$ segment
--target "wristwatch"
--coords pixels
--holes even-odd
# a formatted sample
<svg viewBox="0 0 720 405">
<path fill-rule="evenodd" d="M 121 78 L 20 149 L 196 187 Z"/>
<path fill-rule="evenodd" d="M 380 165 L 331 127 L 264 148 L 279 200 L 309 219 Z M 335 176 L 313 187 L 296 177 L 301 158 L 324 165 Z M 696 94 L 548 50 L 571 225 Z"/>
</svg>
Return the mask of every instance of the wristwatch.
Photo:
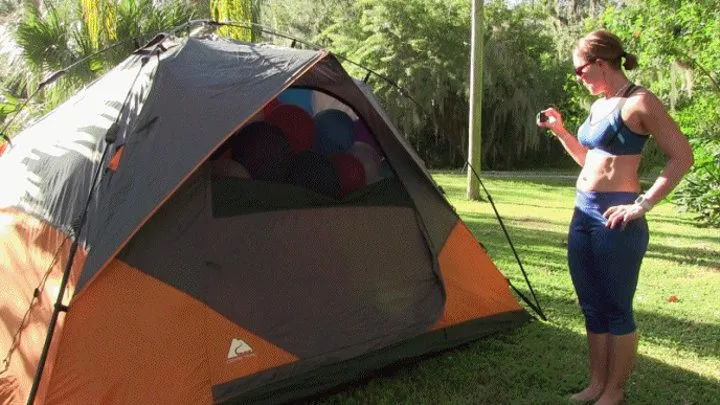
<svg viewBox="0 0 720 405">
<path fill-rule="evenodd" d="M 645 196 L 645 195 L 640 194 L 634 202 L 636 204 L 641 206 L 646 212 L 650 211 L 653 207 L 653 206 Z"/>
</svg>

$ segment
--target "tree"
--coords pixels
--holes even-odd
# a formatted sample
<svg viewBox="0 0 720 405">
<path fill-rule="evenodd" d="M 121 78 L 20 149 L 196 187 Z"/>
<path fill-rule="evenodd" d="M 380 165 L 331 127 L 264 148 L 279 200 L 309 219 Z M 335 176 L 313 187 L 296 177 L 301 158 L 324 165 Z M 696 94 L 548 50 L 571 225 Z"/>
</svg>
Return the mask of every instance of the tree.
<svg viewBox="0 0 720 405">
<path fill-rule="evenodd" d="M 718 73 L 720 69 L 720 38 L 717 34 L 720 30 L 720 2 L 716 0 L 681 2 L 670 0 L 648 0 L 643 2 L 633 1 L 621 8 L 609 9 L 596 24 L 606 27 L 620 36 L 631 50 L 639 56 L 641 68 L 634 76 L 635 80 L 652 89 L 670 108 L 672 114 L 690 140 L 695 156 L 695 165 L 674 194 L 673 199 L 684 208 L 696 213 L 699 224 L 720 227 L 720 90 Z M 664 164 L 664 155 L 655 147 L 649 149 L 650 173 L 656 174 Z"/>
<path fill-rule="evenodd" d="M 210 0 L 211 17 L 215 20 L 220 22 L 227 21 L 238 23 L 259 23 L 261 12 L 261 0 Z M 258 40 L 260 36 L 259 30 L 255 28 L 245 28 L 239 27 L 227 26 L 220 28 L 219 33 L 223 36 L 248 42 L 253 42 Z"/>
<path fill-rule="evenodd" d="M 46 76 L 80 61 L 84 61 L 65 74 L 63 78 L 36 96 L 33 103 L 24 112 L 23 122 L 36 115 L 49 111 L 78 89 L 124 59 L 139 45 L 158 33 L 186 22 L 195 15 L 192 3 L 183 1 L 167 2 L 148 0 L 90 1 L 83 0 L 68 0 L 56 2 L 26 2 L 20 21 L 14 31 L 14 36 L 25 62 L 3 81 L 6 92 L 5 103 L 0 104 L 0 115 L 4 104 L 6 112 L 9 101 L 27 98 L 35 91 Z M 115 45 L 110 51 L 95 54 L 110 45 Z M 19 126 L 11 129 L 14 133 L 20 130 Z"/>
<path fill-rule="evenodd" d="M 354 25 L 359 16 L 352 0 L 318 0 L 314 1 L 304 0 L 269 0 L 264 3 L 262 13 L 264 24 L 269 25 L 276 31 L 313 43 L 323 46 L 329 45 L 329 38 L 321 34 L 329 27 L 334 24 L 343 22 Z"/>
</svg>

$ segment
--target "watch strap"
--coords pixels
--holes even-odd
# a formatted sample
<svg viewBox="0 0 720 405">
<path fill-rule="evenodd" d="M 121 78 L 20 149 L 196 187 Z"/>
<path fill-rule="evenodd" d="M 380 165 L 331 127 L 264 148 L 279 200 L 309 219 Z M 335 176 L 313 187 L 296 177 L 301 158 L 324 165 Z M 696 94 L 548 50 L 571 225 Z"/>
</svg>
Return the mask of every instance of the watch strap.
<svg viewBox="0 0 720 405">
<path fill-rule="evenodd" d="M 640 195 L 635 201 L 635 203 L 641 206 L 646 212 L 652 210 L 653 206 L 645 196 L 646 195 Z"/>
</svg>

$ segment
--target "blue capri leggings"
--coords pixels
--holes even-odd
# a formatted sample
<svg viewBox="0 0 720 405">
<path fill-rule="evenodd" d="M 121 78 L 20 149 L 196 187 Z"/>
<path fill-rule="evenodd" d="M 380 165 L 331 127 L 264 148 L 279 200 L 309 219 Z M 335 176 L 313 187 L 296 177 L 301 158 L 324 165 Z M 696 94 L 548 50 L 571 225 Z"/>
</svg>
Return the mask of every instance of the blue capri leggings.
<svg viewBox="0 0 720 405">
<path fill-rule="evenodd" d="M 577 191 L 576 205 L 570 226 L 568 241 L 568 259 L 571 277 L 585 318 L 587 331 L 597 334 L 610 333 L 614 335 L 623 335 L 635 331 L 636 327 L 633 315 L 632 303 L 637 284 L 640 266 L 648 244 L 649 236 L 647 223 L 644 217 L 631 221 L 624 230 L 608 228 L 603 214 L 607 208 L 615 205 L 632 204 L 637 197 L 638 193 L 622 192 L 589 192 Z"/>
</svg>

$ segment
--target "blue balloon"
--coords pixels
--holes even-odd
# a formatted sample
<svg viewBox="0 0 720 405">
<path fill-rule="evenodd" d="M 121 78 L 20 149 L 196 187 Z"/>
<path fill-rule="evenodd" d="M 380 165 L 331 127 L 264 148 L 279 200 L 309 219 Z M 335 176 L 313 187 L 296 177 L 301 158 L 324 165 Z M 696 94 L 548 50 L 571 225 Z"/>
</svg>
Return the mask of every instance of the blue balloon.
<svg viewBox="0 0 720 405">
<path fill-rule="evenodd" d="M 346 113 L 336 109 L 326 109 L 314 115 L 316 126 L 316 137 L 313 149 L 327 156 L 348 150 L 353 144 L 355 140 L 355 129 L 353 119 Z"/>
<path fill-rule="evenodd" d="M 284 104 L 289 104 L 298 106 L 305 110 L 308 114 L 313 115 L 312 99 L 312 90 L 295 88 L 288 88 L 281 93 L 277 98 Z"/>
</svg>

